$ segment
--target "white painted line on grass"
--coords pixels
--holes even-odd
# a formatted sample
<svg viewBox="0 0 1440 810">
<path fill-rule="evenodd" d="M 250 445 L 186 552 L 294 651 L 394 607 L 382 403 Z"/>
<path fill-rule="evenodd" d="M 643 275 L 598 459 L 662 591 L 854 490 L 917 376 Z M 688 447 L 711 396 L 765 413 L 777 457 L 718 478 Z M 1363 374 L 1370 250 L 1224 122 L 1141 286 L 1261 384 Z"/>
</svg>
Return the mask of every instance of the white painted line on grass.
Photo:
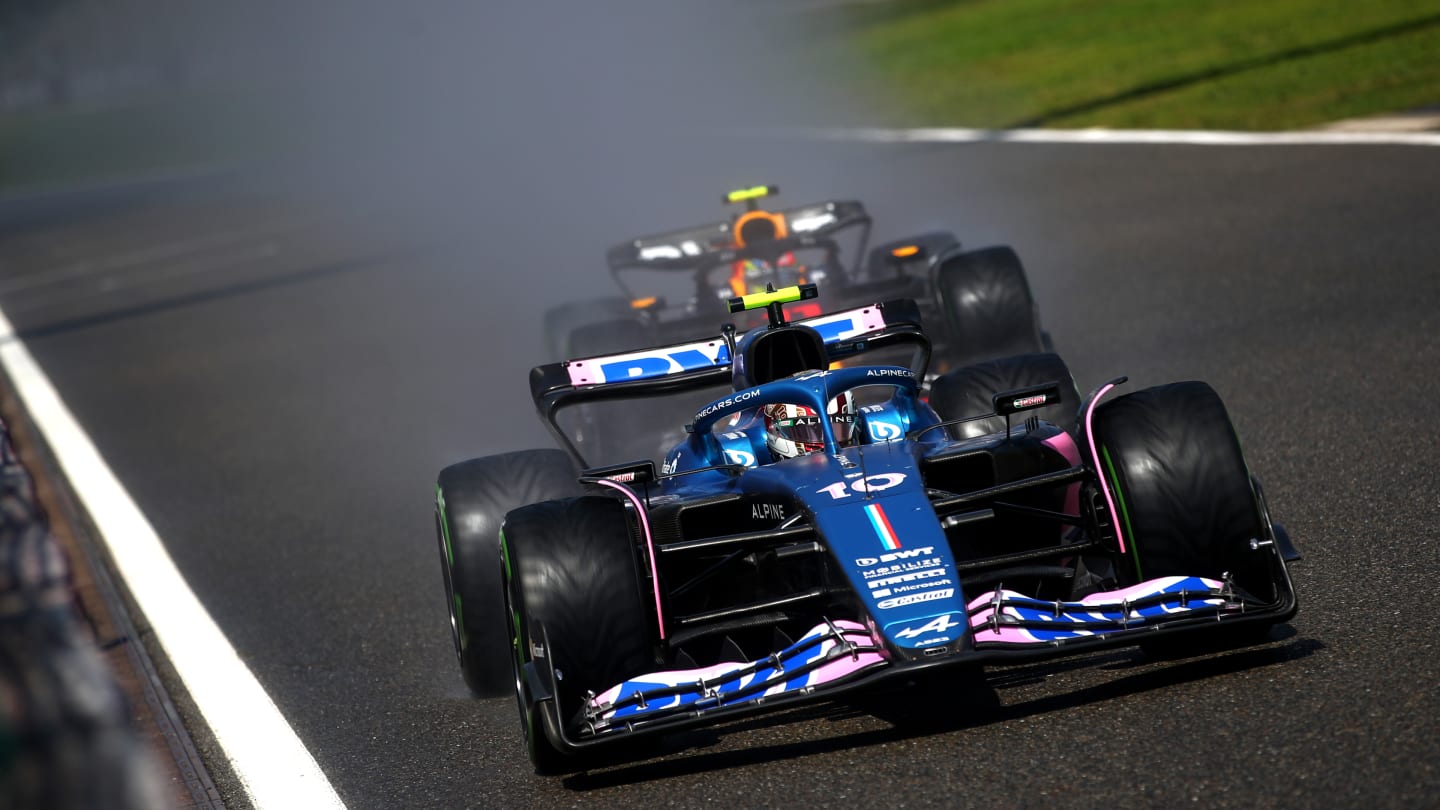
<svg viewBox="0 0 1440 810">
<path fill-rule="evenodd" d="M 1395 145 L 1440 146 L 1440 133 L 1327 131 L 1259 132 L 1186 130 L 1056 129 L 877 128 L 834 128 L 803 130 L 804 135 L 830 140 L 882 143 L 981 143 L 986 142 L 1058 144 L 1169 144 L 1223 146 L 1228 145 Z"/>
<path fill-rule="evenodd" d="M 11 326 L 0 311 L 0 363 L 95 524 L 122 577 L 256 808 L 341 808 L 345 807 L 309 752 L 185 582 L 150 523 L 114 475 Z"/>
</svg>

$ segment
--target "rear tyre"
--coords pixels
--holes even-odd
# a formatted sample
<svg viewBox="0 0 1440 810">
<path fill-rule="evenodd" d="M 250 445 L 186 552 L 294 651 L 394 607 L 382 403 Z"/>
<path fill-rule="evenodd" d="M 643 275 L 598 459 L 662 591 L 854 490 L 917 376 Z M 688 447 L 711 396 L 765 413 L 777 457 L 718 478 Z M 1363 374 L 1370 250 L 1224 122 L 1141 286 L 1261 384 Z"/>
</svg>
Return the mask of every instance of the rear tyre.
<svg viewBox="0 0 1440 810">
<path fill-rule="evenodd" d="M 510 513 L 502 536 L 505 565 L 504 592 L 514 619 L 506 623 L 510 636 L 515 686 L 526 744 L 537 773 L 557 773 L 584 767 L 588 759 L 563 754 L 550 735 L 575 726 L 570 722 L 582 709 L 587 691 L 599 692 L 629 678 L 657 668 L 635 546 L 624 507 L 614 499 L 590 496 L 535 504 Z M 536 682 L 550 689 L 549 700 L 534 692 Z M 548 678 L 552 667 L 557 676 L 553 682 Z"/>
<path fill-rule="evenodd" d="M 930 402 L 942 420 L 958 419 L 994 412 L 993 397 L 1000 392 L 1049 383 L 1060 383 L 1061 402 L 1013 416 L 1012 421 L 1021 421 L 1033 414 L 1073 434 L 1080 398 L 1071 373 L 1065 363 L 1058 355 L 1046 353 L 1018 355 L 984 362 L 949 372 L 936 379 L 931 388 Z M 949 431 L 958 438 L 971 438 L 1004 430 L 1005 422 L 1003 416 L 954 424 Z"/>
<path fill-rule="evenodd" d="M 938 264 L 935 279 L 936 290 L 949 338 L 945 359 L 955 366 L 963 366 L 998 357 L 1049 350 L 1042 338 L 1038 311 L 1020 260 L 1010 247 L 1000 246 L 952 255 Z"/>
<path fill-rule="evenodd" d="M 1150 388 L 1102 404 L 1096 409 L 1094 431 L 1105 475 L 1115 495 L 1128 556 L 1117 568 L 1123 585 L 1169 576 L 1231 577 L 1239 590 L 1267 602 L 1278 598 L 1274 575 L 1264 552 L 1251 549 L 1251 541 L 1267 537 L 1261 511 L 1239 443 L 1220 396 L 1206 383 L 1191 381 Z M 1266 640 L 1269 625 L 1248 622 L 1216 629 L 1233 643 L 1251 643 Z M 1200 641 L 1187 635 L 1152 640 L 1145 645 L 1146 650 L 1167 657 L 1194 647 Z"/>
<path fill-rule="evenodd" d="M 499 534 L 506 512 L 529 503 L 581 493 L 574 464 L 563 451 L 546 449 L 516 452 L 474 459 L 445 468 L 439 475 L 436 497 L 436 527 L 453 640 L 465 682 L 476 696 L 488 697 L 504 695 L 512 685 L 502 597 L 495 589 L 501 563 Z"/>
</svg>

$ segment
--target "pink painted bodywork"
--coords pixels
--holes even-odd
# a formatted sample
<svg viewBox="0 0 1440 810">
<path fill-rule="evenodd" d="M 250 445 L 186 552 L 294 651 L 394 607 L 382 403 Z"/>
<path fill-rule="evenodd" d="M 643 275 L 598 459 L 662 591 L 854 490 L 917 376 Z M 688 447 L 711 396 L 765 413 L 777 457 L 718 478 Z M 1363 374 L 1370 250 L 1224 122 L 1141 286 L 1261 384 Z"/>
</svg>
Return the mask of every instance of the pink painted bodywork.
<svg viewBox="0 0 1440 810">
<path fill-rule="evenodd" d="M 640 520 L 645 541 L 652 575 L 652 582 L 659 634 L 661 640 L 666 639 L 666 634 L 660 595 L 658 587 L 658 574 L 656 564 L 656 558 L 651 529 L 648 520 L 647 510 L 637 495 L 628 487 L 612 481 L 601 479 L 595 483 L 617 490 L 627 497 L 634 506 Z"/>
<path fill-rule="evenodd" d="M 1100 613 L 1117 610 L 1127 603 L 1162 592 L 1166 588 L 1191 577 L 1171 576 L 1147 581 L 1118 590 L 1094 593 L 1075 602 L 1065 603 L 1071 606 L 1084 605 L 1096 608 L 1095 618 L 1103 619 Z M 976 613 L 969 618 L 974 642 L 1001 642 L 1035 644 L 1048 642 L 1023 628 L 1000 625 L 997 629 L 989 626 L 994 611 L 992 607 Z M 975 597 L 967 605 L 967 611 L 973 611 L 995 603 L 996 592 L 992 591 Z M 1003 589 L 999 593 L 1002 599 L 1025 599 L 1025 595 Z M 1194 605 L 1218 605 L 1224 601 L 1218 598 L 1192 600 Z M 1212 579 L 1198 578 L 1213 590 L 1221 589 L 1222 583 Z M 1020 619 L 1020 614 L 1011 607 L 1002 607 L 1002 614 Z M 1068 632 L 1083 636 L 1096 634 L 1081 628 L 1067 628 Z M 1088 612 L 1069 610 L 1066 615 Z"/>
<path fill-rule="evenodd" d="M 1093 428 L 1093 416 L 1095 408 L 1103 397 L 1116 386 L 1108 383 L 1093 397 L 1085 414 L 1085 431 L 1091 451 L 1098 480 L 1112 519 L 1117 538 L 1119 552 L 1123 554 L 1126 550 L 1125 539 L 1121 528 L 1122 516 L 1115 507 L 1115 501 L 1103 469 Z"/>
<path fill-rule="evenodd" d="M 1073 439 L 1068 433 L 1062 432 L 1054 436 L 1044 440 L 1043 443 L 1049 446 L 1064 457 L 1073 466 L 1080 466 L 1081 458 L 1078 448 Z M 1079 514 L 1079 502 L 1080 486 L 1078 482 L 1067 486 L 1064 508 L 1065 512 L 1072 515 Z M 1062 525 L 1061 533 L 1067 530 Z"/>
<path fill-rule="evenodd" d="M 565 364 L 572 386 L 579 386 L 618 381 L 605 379 L 601 373 L 601 366 L 639 359 L 653 359 L 657 357 L 657 349 L 646 350 L 580 360 L 571 360 Z M 714 358 L 725 345 L 723 341 L 717 339 L 678 346 L 665 347 L 665 353 L 678 353 L 688 351 L 699 351 L 708 358 Z M 685 370 L 672 363 L 672 373 Z"/>
<path fill-rule="evenodd" d="M 855 328 L 839 333 L 831 339 L 838 340 L 847 340 L 856 336 L 880 330 L 886 325 L 883 314 L 878 306 L 869 306 L 818 317 L 806 319 L 797 323 L 813 327 L 847 319 L 857 324 Z"/>
</svg>

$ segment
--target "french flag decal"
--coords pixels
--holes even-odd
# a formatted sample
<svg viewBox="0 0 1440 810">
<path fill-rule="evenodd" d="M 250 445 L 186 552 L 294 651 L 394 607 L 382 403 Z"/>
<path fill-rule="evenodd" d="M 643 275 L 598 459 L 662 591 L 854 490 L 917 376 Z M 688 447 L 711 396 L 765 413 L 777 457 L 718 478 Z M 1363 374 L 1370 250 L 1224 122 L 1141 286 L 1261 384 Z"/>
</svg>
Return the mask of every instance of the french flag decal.
<svg viewBox="0 0 1440 810">
<path fill-rule="evenodd" d="M 864 507 L 867 516 L 880 539 L 885 550 L 892 551 L 900 549 L 901 545 L 880 503 L 872 503 Z"/>
</svg>

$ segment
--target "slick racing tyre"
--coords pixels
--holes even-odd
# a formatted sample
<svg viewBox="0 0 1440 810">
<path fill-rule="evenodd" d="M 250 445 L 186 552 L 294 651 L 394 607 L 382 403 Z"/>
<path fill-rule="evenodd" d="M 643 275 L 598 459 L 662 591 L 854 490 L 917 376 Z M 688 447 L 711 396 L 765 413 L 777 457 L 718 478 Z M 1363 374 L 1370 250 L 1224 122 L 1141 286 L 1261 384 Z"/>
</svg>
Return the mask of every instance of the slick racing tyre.
<svg viewBox="0 0 1440 810">
<path fill-rule="evenodd" d="M 1117 572 L 1124 585 L 1167 576 L 1197 576 L 1220 580 L 1229 574 L 1238 590 L 1267 602 L 1278 598 L 1275 576 L 1264 551 L 1252 549 L 1252 541 L 1267 538 L 1261 510 L 1239 443 L 1221 399 L 1207 383 L 1192 381 L 1149 388 L 1097 406 L 1093 433 L 1105 475 L 1115 495 L 1128 558 L 1120 561 Z M 1235 627 L 1235 640 L 1259 641 L 1268 630 L 1265 624 L 1244 623 Z M 1179 637 L 1155 639 L 1145 649 L 1170 656 Z"/>
<path fill-rule="evenodd" d="M 562 728 L 573 729 L 587 691 L 600 692 L 627 679 L 657 668 L 651 640 L 653 623 L 648 617 L 635 547 L 623 505 L 612 498 L 590 496 L 536 504 L 513 512 L 507 518 L 502 541 L 505 563 L 505 595 L 512 619 L 507 622 L 523 733 L 534 766 L 539 773 L 558 773 L 583 767 L 588 760 L 561 753 L 554 739 Z M 538 688 L 549 690 L 550 700 L 536 693 Z"/>
<path fill-rule="evenodd" d="M 994 412 L 993 398 L 996 393 L 1049 383 L 1059 383 L 1062 398 L 1061 402 L 1013 416 L 1011 421 L 1021 421 L 1033 414 L 1073 434 L 1080 398 L 1071 373 L 1065 363 L 1058 355 L 1046 353 L 1020 355 L 988 361 L 949 372 L 936 379 L 931 388 L 930 402 L 942 420 L 958 419 Z M 950 426 L 951 433 L 958 438 L 971 438 L 1005 430 L 1004 417 L 991 417 Z"/>
<path fill-rule="evenodd" d="M 543 317 L 545 336 L 552 361 L 562 361 L 578 357 L 586 353 L 571 344 L 572 333 L 587 325 L 618 320 L 633 320 L 635 314 L 628 299 L 612 296 L 592 300 L 571 302 L 552 307 L 546 311 Z"/>
<path fill-rule="evenodd" d="M 504 624 L 503 599 L 495 587 L 500 578 L 500 531 L 506 512 L 530 503 L 575 495 L 581 492 L 574 465 L 563 451 L 546 449 L 516 452 L 474 459 L 447 467 L 439 475 L 436 498 L 436 526 L 454 644 L 465 682 L 476 696 L 489 697 L 503 695 L 512 687 L 508 637 Z"/>
<path fill-rule="evenodd" d="M 1011 248 L 1000 246 L 952 255 L 940 261 L 936 269 L 935 286 L 949 339 L 943 359 L 953 367 L 1016 354 L 1047 351 L 1039 322 L 1038 310 L 1019 258 Z"/>
</svg>

